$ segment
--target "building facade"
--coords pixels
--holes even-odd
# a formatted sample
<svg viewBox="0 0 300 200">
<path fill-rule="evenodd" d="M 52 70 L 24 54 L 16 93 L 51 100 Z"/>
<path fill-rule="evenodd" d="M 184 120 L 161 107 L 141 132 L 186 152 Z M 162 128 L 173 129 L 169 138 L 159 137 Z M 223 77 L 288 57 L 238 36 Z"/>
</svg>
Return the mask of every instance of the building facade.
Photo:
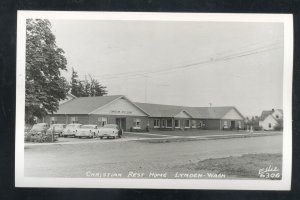
<svg viewBox="0 0 300 200">
<path fill-rule="evenodd" d="M 120 95 L 113 95 L 115 96 L 85 97 L 75 98 L 61 104 L 58 111 L 45 117 L 44 121 L 51 124 L 56 123 L 61 123 L 68 124 L 72 123 L 91 124 L 96 124 L 99 126 L 103 126 L 106 124 L 118 124 L 123 130 L 128 131 L 171 130 L 183 130 L 202 129 L 221 130 L 244 129 L 244 118 L 238 110 L 234 107 L 187 107 L 157 104 L 139 103 L 130 101 L 127 97 Z"/>
<path fill-rule="evenodd" d="M 274 109 L 270 110 L 267 110 L 263 111 L 260 117 L 259 124 L 259 125 L 262 129 L 263 130 L 275 130 L 277 126 L 282 126 L 283 115 L 283 111 L 280 109 Z"/>
</svg>

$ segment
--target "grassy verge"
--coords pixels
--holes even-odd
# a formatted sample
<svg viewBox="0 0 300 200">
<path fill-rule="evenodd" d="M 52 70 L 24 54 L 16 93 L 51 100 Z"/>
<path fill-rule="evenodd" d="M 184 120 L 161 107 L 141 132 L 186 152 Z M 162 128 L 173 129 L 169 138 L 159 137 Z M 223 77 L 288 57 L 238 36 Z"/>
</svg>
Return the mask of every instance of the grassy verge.
<svg viewBox="0 0 300 200">
<path fill-rule="evenodd" d="M 210 172 L 226 174 L 227 177 L 254 178 L 278 179 L 281 179 L 282 157 L 282 154 L 247 154 L 237 157 L 232 157 L 232 156 L 224 158 L 210 159 L 204 160 L 197 163 L 190 164 L 185 166 L 190 169 L 197 171 L 210 171 Z M 270 167 L 274 169 L 274 167 L 278 167 L 278 172 L 273 173 L 278 173 L 281 175 L 278 177 L 260 177 L 258 173 L 260 169 L 265 169 Z"/>
</svg>

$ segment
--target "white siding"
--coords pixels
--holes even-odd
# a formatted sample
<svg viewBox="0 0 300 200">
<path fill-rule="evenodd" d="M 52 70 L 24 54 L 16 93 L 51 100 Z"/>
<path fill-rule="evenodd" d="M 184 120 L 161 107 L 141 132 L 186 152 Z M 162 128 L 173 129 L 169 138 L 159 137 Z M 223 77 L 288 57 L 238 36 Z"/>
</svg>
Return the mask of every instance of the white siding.
<svg viewBox="0 0 300 200">
<path fill-rule="evenodd" d="M 136 116 L 148 116 L 137 107 L 128 101 L 129 100 L 124 99 L 120 98 L 122 99 L 118 99 L 115 101 L 102 108 L 100 108 L 92 112 L 91 114 L 110 115 L 119 115 Z"/>
<path fill-rule="evenodd" d="M 283 115 L 282 114 L 279 110 L 275 110 L 272 115 L 274 115 L 272 116 L 276 119 L 282 119 Z"/>
<path fill-rule="evenodd" d="M 278 124 L 276 120 L 274 119 L 272 115 L 270 115 L 267 117 L 262 121 L 259 121 L 259 126 L 261 126 L 263 130 L 274 130 L 274 127 Z M 269 126 L 270 125 L 272 126 Z"/>
<path fill-rule="evenodd" d="M 240 115 L 235 109 L 231 109 L 230 111 L 226 113 L 222 119 L 226 119 L 237 120 L 241 120 L 243 119 Z"/>
</svg>

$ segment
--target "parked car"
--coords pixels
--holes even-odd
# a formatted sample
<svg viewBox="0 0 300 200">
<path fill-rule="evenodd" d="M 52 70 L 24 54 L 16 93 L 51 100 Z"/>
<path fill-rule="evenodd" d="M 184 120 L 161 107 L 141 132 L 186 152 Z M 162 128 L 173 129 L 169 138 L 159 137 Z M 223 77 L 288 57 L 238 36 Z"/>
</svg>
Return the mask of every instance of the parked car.
<svg viewBox="0 0 300 200">
<path fill-rule="evenodd" d="M 83 125 L 81 124 L 68 124 L 64 130 L 63 129 L 62 136 L 65 137 L 71 136 L 75 137 L 76 131 L 78 129 Z"/>
<path fill-rule="evenodd" d="M 84 137 L 88 137 L 92 138 L 98 135 L 95 135 L 98 133 L 98 129 L 97 125 L 83 125 L 78 129 L 76 131 L 75 136 L 79 138 Z"/>
<path fill-rule="evenodd" d="M 61 138 L 64 128 L 65 130 L 66 126 L 65 124 L 52 124 L 48 130 L 47 129 L 47 134 L 52 134 L 53 129 L 54 129 L 54 133 L 56 136 L 60 136 Z"/>
<path fill-rule="evenodd" d="M 98 134 L 99 138 L 102 139 L 105 137 L 108 138 L 114 138 L 114 139 L 118 137 L 120 138 L 122 136 L 123 132 L 119 127 L 118 125 L 114 124 L 107 124 L 102 127 L 104 128 L 99 129 Z"/>
<path fill-rule="evenodd" d="M 45 134 L 47 130 L 48 128 L 49 130 L 49 125 L 46 123 L 38 123 L 34 125 L 33 126 L 31 129 L 29 133 L 32 135 L 41 134 Z"/>
</svg>

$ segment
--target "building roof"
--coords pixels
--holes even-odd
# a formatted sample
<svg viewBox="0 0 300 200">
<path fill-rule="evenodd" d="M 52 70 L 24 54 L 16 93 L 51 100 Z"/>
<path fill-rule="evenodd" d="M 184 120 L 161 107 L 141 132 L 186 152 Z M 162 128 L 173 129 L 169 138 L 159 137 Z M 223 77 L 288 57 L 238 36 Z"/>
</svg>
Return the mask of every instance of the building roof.
<svg viewBox="0 0 300 200">
<path fill-rule="evenodd" d="M 262 111 L 262 113 L 260 117 L 261 122 L 262 121 L 267 117 L 275 111 L 269 110 L 264 110 L 266 111 Z"/>
<path fill-rule="evenodd" d="M 121 95 L 114 95 L 110 96 L 106 96 L 90 97 L 82 97 L 73 99 L 64 103 L 60 105 L 59 110 L 54 114 L 88 114 L 93 111 L 119 98 L 124 97 Z"/>
<path fill-rule="evenodd" d="M 235 109 L 238 113 L 243 119 L 243 115 L 233 106 L 221 107 L 192 107 L 169 105 L 157 104 L 145 103 L 131 102 L 136 106 L 144 112 L 151 117 L 174 117 L 181 112 L 186 112 L 191 118 L 208 119 L 220 119 L 224 117 L 231 109 Z M 102 107 L 108 104 L 113 101 L 123 97 L 130 101 L 125 96 L 121 95 L 114 95 L 110 96 L 88 97 L 80 97 L 72 99 L 60 105 L 59 110 L 54 114 L 89 114 L 97 109 Z"/>
<path fill-rule="evenodd" d="M 177 114 L 182 111 L 184 111 L 188 114 L 193 118 L 208 119 L 220 119 L 226 115 L 231 109 L 234 109 L 243 117 L 240 113 L 236 108 L 232 106 L 222 107 L 191 107 L 181 106 L 167 105 L 159 104 L 141 103 L 135 102 L 136 106 L 137 105 L 144 110 L 152 117 L 173 117 Z"/>
<path fill-rule="evenodd" d="M 260 121 L 264 121 L 269 115 L 272 115 L 275 111 L 279 111 L 282 115 L 283 114 L 283 110 L 281 109 L 274 109 L 276 110 L 272 109 L 274 110 L 266 110 L 262 111 L 260 118 Z M 276 120 L 278 119 L 273 118 Z"/>
</svg>

